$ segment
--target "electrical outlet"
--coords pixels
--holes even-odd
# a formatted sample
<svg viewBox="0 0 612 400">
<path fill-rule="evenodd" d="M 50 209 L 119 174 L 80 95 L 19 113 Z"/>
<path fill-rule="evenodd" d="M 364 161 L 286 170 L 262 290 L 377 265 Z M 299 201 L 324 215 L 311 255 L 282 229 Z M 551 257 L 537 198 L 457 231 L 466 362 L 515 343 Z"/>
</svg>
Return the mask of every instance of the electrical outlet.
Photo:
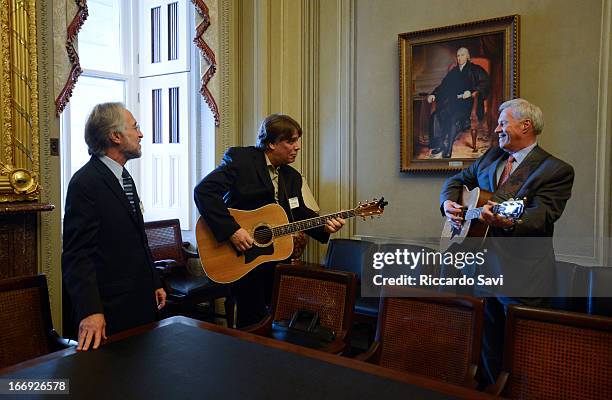
<svg viewBox="0 0 612 400">
<path fill-rule="evenodd" d="M 59 142 L 59 138 L 50 138 L 50 155 L 53 156 L 59 156 L 60 146 Z"/>
</svg>

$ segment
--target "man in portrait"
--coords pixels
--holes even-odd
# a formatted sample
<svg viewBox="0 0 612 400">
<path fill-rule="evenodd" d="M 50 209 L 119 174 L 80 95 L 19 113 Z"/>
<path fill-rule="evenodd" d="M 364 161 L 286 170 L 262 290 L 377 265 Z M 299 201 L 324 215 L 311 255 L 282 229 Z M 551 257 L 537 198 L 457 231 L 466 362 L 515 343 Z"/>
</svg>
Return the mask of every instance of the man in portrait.
<svg viewBox="0 0 612 400">
<path fill-rule="evenodd" d="M 427 98 L 428 104 L 435 102 L 436 108 L 429 118 L 429 140 L 432 156 L 442 153 L 443 159 L 452 157 L 453 143 L 460 133 L 470 127 L 470 119 L 475 97 L 477 102 L 476 113 L 480 121 L 484 115 L 484 101 L 489 94 L 490 88 L 490 81 L 487 72 L 480 66 L 470 61 L 470 54 L 467 48 L 462 47 L 457 50 L 457 65 L 450 70 L 442 81 Z"/>
</svg>

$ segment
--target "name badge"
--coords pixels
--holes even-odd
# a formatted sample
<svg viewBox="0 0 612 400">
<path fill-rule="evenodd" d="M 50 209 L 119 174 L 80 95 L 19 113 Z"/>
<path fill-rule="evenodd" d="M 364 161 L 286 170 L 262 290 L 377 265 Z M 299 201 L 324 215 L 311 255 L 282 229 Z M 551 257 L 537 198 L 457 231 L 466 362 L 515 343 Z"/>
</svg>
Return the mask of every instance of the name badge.
<svg viewBox="0 0 612 400">
<path fill-rule="evenodd" d="M 291 209 L 293 209 L 299 207 L 299 202 L 298 197 L 294 197 L 289 199 L 289 205 Z"/>
</svg>

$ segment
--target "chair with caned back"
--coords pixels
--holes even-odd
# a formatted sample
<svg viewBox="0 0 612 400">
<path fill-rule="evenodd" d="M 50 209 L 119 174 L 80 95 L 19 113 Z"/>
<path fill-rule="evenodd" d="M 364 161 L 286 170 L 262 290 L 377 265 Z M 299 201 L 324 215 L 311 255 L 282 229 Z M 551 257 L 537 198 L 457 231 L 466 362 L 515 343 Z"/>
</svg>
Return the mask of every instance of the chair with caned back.
<svg viewBox="0 0 612 400">
<path fill-rule="evenodd" d="M 392 369 L 426 376 L 442 381 L 464 386 L 476 388 L 475 376 L 480 354 L 484 304 L 482 299 L 464 296 L 428 297 L 424 295 L 440 295 L 436 293 L 412 290 L 400 290 L 405 297 L 385 297 L 381 299 L 376 340 L 368 352 L 356 358 Z"/>
<path fill-rule="evenodd" d="M 59 337 L 52 325 L 46 277 L 42 275 L 26 276 L 0 280 L 0 325 L 2 329 L 0 336 L 0 368 L 8 366 L 59 350 L 68 347 L 76 343 L 65 340 Z"/>
<path fill-rule="evenodd" d="M 161 275 L 162 282 L 167 294 L 168 309 L 167 313 L 171 316 L 179 314 L 195 318 L 204 318 L 199 311 L 198 305 L 207 302 L 212 302 L 217 299 L 225 298 L 225 316 L 228 327 L 233 327 L 234 319 L 233 304 L 228 285 L 224 285 L 213 282 L 205 275 L 194 275 L 187 268 L 188 258 L 198 258 L 198 254 L 188 251 L 183 243 L 179 219 L 153 221 L 145 223 L 145 232 L 155 265 Z"/>
<path fill-rule="evenodd" d="M 352 323 L 355 294 L 356 278 L 355 274 L 350 272 L 332 271 L 317 267 L 313 267 L 286 265 L 279 265 L 276 269 L 273 295 L 270 315 L 261 322 L 244 330 L 263 336 L 284 340 L 291 341 L 288 337 L 273 327 L 273 321 L 290 321 L 296 312 L 302 310 L 317 313 L 320 318 L 320 325 L 328 328 L 336 334 L 333 342 L 319 346 L 315 343 L 291 342 L 302 345 L 333 353 L 340 353 L 348 348 Z"/>
<path fill-rule="evenodd" d="M 569 312 L 510 305 L 507 316 L 503 369 L 495 385 L 487 388 L 487 392 L 513 399 L 612 399 L 612 318 Z"/>
</svg>

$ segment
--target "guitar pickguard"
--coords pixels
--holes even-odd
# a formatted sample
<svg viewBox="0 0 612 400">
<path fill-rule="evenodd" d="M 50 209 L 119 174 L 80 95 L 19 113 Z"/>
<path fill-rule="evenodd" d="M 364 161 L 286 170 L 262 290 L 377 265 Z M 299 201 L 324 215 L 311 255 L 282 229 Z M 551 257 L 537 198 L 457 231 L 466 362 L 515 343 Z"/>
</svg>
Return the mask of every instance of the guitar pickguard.
<svg viewBox="0 0 612 400">
<path fill-rule="evenodd" d="M 265 255 L 272 255 L 274 252 L 274 244 L 272 243 L 265 247 L 254 246 L 244 252 L 245 260 L 245 265 L 253 261 L 260 256 Z"/>
</svg>

